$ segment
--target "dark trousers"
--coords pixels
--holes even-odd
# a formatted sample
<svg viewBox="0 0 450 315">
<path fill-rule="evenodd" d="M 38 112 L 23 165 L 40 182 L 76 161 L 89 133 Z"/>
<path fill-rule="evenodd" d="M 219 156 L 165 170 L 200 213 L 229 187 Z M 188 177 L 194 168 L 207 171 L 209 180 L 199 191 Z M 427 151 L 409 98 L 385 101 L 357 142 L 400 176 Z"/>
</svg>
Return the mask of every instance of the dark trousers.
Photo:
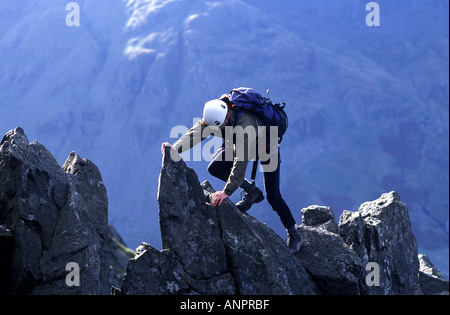
<svg viewBox="0 0 450 315">
<path fill-rule="evenodd" d="M 278 150 L 278 166 L 274 172 L 264 172 L 264 182 L 266 197 L 273 210 L 277 212 L 283 224 L 286 229 L 290 228 L 296 224 L 296 222 L 288 206 L 281 195 L 279 184 L 280 186 L 280 153 Z M 233 165 L 233 161 L 225 161 L 225 151 L 222 151 L 211 161 L 208 167 L 209 173 L 213 176 L 220 179 L 225 182 L 228 180 Z M 265 163 L 261 161 L 262 165 L 269 164 L 269 160 Z M 244 185 L 240 188 L 245 188 Z"/>
</svg>

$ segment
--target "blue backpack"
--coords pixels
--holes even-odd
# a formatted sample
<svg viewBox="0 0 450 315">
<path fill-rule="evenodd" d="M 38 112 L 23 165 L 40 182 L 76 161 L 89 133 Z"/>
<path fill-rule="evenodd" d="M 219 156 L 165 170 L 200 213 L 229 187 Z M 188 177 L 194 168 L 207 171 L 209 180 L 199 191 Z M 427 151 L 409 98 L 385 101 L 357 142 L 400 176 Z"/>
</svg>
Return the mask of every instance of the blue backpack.
<svg viewBox="0 0 450 315">
<path fill-rule="evenodd" d="M 251 112 L 266 125 L 267 139 L 270 139 L 269 134 L 270 126 L 278 126 L 278 143 L 281 143 L 288 126 L 288 118 L 286 112 L 284 111 L 285 103 L 279 103 L 273 104 L 269 98 L 265 98 L 257 91 L 251 88 L 239 87 L 241 88 L 234 89 L 230 92 L 229 96 L 235 116 L 235 124 L 245 111 Z M 251 179 L 254 185 L 256 176 L 258 162 L 259 158 L 256 158 L 253 164 Z M 267 154 L 269 151 L 270 142 L 266 148 Z"/>
<path fill-rule="evenodd" d="M 232 90 L 230 93 L 229 98 L 232 104 L 232 108 L 235 112 L 235 121 L 237 122 L 245 110 L 252 113 L 264 123 L 267 127 L 274 126 L 278 126 L 278 134 L 279 142 L 280 144 L 288 126 L 288 118 L 286 112 L 284 111 L 285 103 L 279 103 L 273 104 L 269 98 L 265 98 L 257 91 L 251 88 L 240 87 Z"/>
</svg>

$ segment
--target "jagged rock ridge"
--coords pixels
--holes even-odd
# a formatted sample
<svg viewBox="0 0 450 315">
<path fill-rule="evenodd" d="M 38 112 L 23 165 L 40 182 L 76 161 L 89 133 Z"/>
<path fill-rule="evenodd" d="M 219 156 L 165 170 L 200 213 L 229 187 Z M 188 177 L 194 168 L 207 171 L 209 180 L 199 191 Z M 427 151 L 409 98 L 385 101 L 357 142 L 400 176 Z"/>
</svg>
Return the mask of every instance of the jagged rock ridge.
<svg viewBox="0 0 450 315">
<path fill-rule="evenodd" d="M 364 203 L 357 212 L 344 211 L 337 226 L 332 210 L 327 207 L 311 206 L 302 210 L 303 224 L 298 227 L 306 244 L 300 253 L 292 256 L 281 238 L 268 227 L 248 214 L 240 213 L 231 201 L 227 200 L 219 207 L 211 207 L 209 200 L 214 190 L 208 182 L 199 183 L 196 173 L 187 167 L 183 160 L 173 161 L 170 155 L 177 154 L 166 149 L 160 176 L 158 193 L 159 211 L 163 249 L 160 251 L 145 243 L 139 247 L 136 254 L 126 248 L 120 236 L 108 223 L 108 198 L 100 173 L 95 164 L 73 152 L 61 168 L 47 149 L 37 141 L 30 144 L 23 130 L 18 128 L 7 133 L 0 143 L 0 294 L 110 294 L 112 285 L 120 288 L 112 291 L 116 294 L 374 294 L 448 294 L 448 283 L 425 255 L 417 255 L 417 244 L 411 229 L 407 208 L 395 192 L 385 194 L 375 201 Z M 68 272 L 65 268 L 70 261 L 80 265 L 80 286 L 69 287 L 65 281 Z M 368 263 L 376 263 L 379 267 L 379 286 L 369 286 L 366 281 Z M 126 274 L 122 282 L 123 271 L 126 267 Z"/>
<path fill-rule="evenodd" d="M 26 294 L 111 294 L 109 279 L 118 278 L 110 271 L 110 258 L 114 262 L 111 266 L 121 266 L 118 262 L 123 260 L 111 254 L 110 245 L 114 231 L 108 224 L 108 202 L 106 190 L 99 171 L 94 163 L 72 152 L 61 168 L 48 150 L 37 141 L 29 142 L 22 128 L 16 128 L 5 135 L 0 144 L 0 267 L 0 293 L 21 295 Z M 73 261 L 80 266 L 80 286 L 68 286 L 65 281 L 68 274 L 65 266 Z"/>
<path fill-rule="evenodd" d="M 163 250 L 159 251 L 145 243 L 138 249 L 138 255 L 130 260 L 121 290 L 121 294 L 423 294 L 439 294 L 448 292 L 448 282 L 436 276 L 436 271 L 423 273 L 426 268 L 419 269 L 416 239 L 412 233 L 407 207 L 402 203 L 396 192 L 385 194 L 375 201 L 364 203 L 357 212 L 344 211 L 337 226 L 332 210 L 327 207 L 311 206 L 302 210 L 303 224 L 298 227 L 305 241 L 305 246 L 300 253 L 292 256 L 281 238 L 268 227 L 246 213 L 240 213 L 231 201 L 225 200 L 221 206 L 213 207 L 208 203 L 214 190 L 208 182 L 199 183 L 196 173 L 186 165 L 181 158 L 172 159 L 177 153 L 166 148 L 159 182 L 158 199 L 160 207 L 159 212 Z M 366 283 L 368 263 L 376 263 L 379 268 L 379 285 L 371 286 Z M 439 284 L 435 288 L 423 281 L 424 277 Z"/>
<path fill-rule="evenodd" d="M 319 292 L 317 287 L 300 263 L 289 251 L 280 238 L 269 228 L 248 215 L 239 213 L 231 201 L 225 200 L 220 207 L 212 207 L 207 200 L 213 191 L 211 186 L 206 182 L 200 185 L 196 173 L 187 167 L 183 161 L 174 162 L 170 156 L 175 153 L 166 148 L 159 182 L 158 199 L 160 206 L 160 219 L 163 248 L 161 253 L 146 243 L 139 249 L 136 257 L 130 260 L 121 290 L 123 294 L 314 294 Z"/>
</svg>

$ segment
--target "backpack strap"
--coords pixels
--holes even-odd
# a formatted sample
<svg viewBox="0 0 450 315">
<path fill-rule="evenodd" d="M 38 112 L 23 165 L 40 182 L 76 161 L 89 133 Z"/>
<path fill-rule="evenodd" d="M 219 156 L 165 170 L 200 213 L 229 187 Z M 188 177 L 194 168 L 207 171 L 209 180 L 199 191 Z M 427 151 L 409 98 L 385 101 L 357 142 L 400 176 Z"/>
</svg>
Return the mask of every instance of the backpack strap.
<svg viewBox="0 0 450 315">
<path fill-rule="evenodd" d="M 252 183 L 255 183 L 256 176 L 258 163 L 259 162 L 259 158 L 257 157 L 253 163 L 252 171 L 251 175 L 251 179 Z"/>
<path fill-rule="evenodd" d="M 231 110 L 233 114 L 234 118 L 234 122 L 233 127 L 236 127 L 238 121 L 241 117 L 244 111 L 240 109 L 235 105 L 234 104 L 231 106 Z"/>
</svg>

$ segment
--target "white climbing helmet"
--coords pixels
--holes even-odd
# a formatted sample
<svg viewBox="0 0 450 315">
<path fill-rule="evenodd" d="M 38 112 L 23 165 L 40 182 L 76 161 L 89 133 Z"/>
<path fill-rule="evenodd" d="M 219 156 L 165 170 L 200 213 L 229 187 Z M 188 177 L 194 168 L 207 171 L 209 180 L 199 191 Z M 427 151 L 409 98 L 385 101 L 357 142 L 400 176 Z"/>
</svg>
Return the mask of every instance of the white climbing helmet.
<svg viewBox="0 0 450 315">
<path fill-rule="evenodd" d="M 223 125 L 225 121 L 228 112 L 228 108 L 225 102 L 218 99 L 217 99 L 206 102 L 204 107 L 202 123 L 212 127 L 219 127 Z"/>
</svg>

